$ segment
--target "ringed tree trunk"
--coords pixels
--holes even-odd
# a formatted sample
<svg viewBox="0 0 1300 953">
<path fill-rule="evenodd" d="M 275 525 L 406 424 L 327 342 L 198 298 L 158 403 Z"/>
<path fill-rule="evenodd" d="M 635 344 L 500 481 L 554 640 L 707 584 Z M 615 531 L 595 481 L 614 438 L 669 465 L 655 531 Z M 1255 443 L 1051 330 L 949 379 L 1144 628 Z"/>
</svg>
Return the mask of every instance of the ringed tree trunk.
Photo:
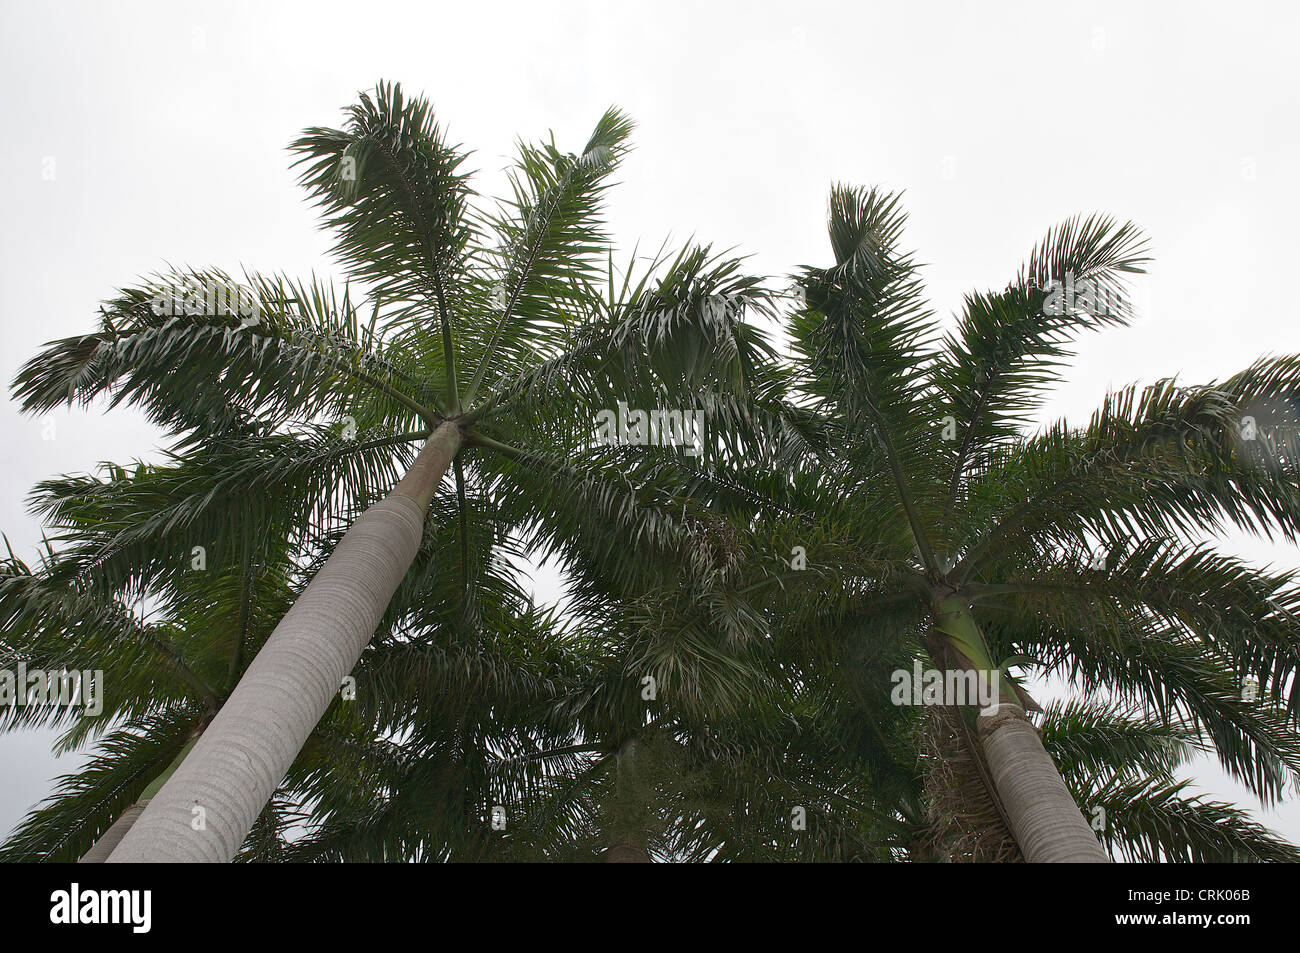
<svg viewBox="0 0 1300 953">
<path fill-rule="evenodd" d="M 148 805 L 152 798 L 183 761 L 196 742 L 197 737 L 188 742 L 166 770 L 147 787 L 138 800 L 124 811 L 77 863 L 104 863 Z"/>
<path fill-rule="evenodd" d="M 229 862 L 371 639 L 391 598 L 419 549 L 428 505 L 464 439 L 457 423 L 447 420 L 435 429 L 408 472 L 391 492 L 356 519 L 334 551 L 272 633 L 193 750 L 150 801 L 108 858 L 108 862 Z"/>
<path fill-rule="evenodd" d="M 128 807 L 77 863 L 104 863 L 149 804 L 150 798 L 143 797 Z"/>
<path fill-rule="evenodd" d="M 1107 863 L 1111 861 L 1064 782 L 1028 716 L 1015 687 L 1002 684 L 1000 695 L 977 716 L 978 734 L 992 784 L 1007 823 L 1027 863 Z M 941 600 L 930 650 L 935 663 L 945 670 L 958 667 L 965 671 L 994 670 L 982 634 L 967 604 L 960 598 L 950 594 Z"/>
</svg>

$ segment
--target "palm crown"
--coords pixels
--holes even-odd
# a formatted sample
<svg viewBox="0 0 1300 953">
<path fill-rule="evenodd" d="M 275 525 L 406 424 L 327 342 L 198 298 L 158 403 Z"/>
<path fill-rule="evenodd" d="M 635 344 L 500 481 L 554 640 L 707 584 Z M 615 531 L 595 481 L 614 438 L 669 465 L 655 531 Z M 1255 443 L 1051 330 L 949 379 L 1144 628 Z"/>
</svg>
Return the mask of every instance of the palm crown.
<svg viewBox="0 0 1300 953">
<path fill-rule="evenodd" d="M 701 248 L 657 260 L 640 279 L 616 281 L 599 201 L 631 125 L 615 111 L 603 116 L 580 156 L 525 144 L 512 179 L 513 197 L 494 210 L 475 210 L 460 151 L 447 143 L 426 105 L 383 83 L 349 110 L 346 129 L 310 129 L 293 145 L 304 167 L 303 183 L 322 207 L 350 283 L 341 291 L 322 284 L 249 274 L 242 283 L 216 270 L 172 273 L 125 290 L 105 306 L 99 332 L 55 342 L 20 371 L 15 390 L 28 411 L 109 395 L 142 408 L 155 423 L 182 435 L 178 468 L 162 515 L 113 527 L 93 561 L 101 574 L 125 560 L 139 588 L 166 585 L 176 571 L 178 553 L 203 545 L 217 566 L 243 559 L 263 536 L 285 535 L 294 551 L 324 572 L 319 603 L 308 586 L 285 621 L 294 638 L 315 639 L 315 650 L 274 639 L 244 679 L 248 703 L 228 704 L 143 818 L 159 817 L 191 767 L 229 755 L 255 731 L 267 731 L 280 768 L 260 777 L 248 802 L 223 802 L 209 789 L 212 810 L 239 817 L 199 850 L 227 855 L 297 748 L 275 742 L 269 698 L 300 711 L 296 735 L 316 721 L 373 632 L 421 546 L 425 514 L 449 471 L 455 529 L 438 541 L 459 569 L 458 612 L 471 622 L 493 580 L 483 569 L 510 549 L 499 533 L 474 550 L 475 528 L 511 489 L 522 453 L 552 460 L 547 490 L 594 485 L 562 457 L 593 414 L 618 396 L 675 394 L 682 403 L 741 387 L 765 345 L 743 318 L 746 308 L 765 306 L 758 282 Z M 282 644 L 281 667 L 298 682 L 250 687 Z M 350 555 L 334 565 L 313 557 L 340 551 L 315 545 L 341 523 L 352 527 L 338 545 Z M 293 662 L 304 652 L 330 655 L 328 679 Z M 626 487 L 606 480 L 601 495 L 631 498 Z M 183 821 L 175 800 L 170 824 Z M 253 516 L 231 521 L 232 508 Z"/>
<path fill-rule="evenodd" d="M 859 674 L 883 688 L 896 661 L 882 645 L 921 645 L 941 668 L 1000 672 L 1010 684 L 1002 708 L 1038 707 L 1005 669 L 1016 667 L 1071 676 L 1085 692 L 1108 692 L 1190 726 L 1210 740 L 1224 766 L 1266 800 L 1276 799 L 1300 765 L 1296 743 L 1297 590 L 1291 575 L 1257 570 L 1209 548 L 1199 539 L 1228 525 L 1294 540 L 1299 515 L 1295 460 L 1285 436 L 1300 383 L 1300 362 L 1288 357 L 1263 360 L 1223 382 L 1187 388 L 1168 381 L 1111 395 L 1085 428 L 1058 423 L 1032 434 L 1024 427 L 1077 333 L 1128 320 L 1123 281 L 1147 260 L 1136 229 L 1101 218 L 1073 219 L 1048 234 L 1014 282 L 1001 292 L 969 295 L 954 330 L 942 336 L 923 304 L 916 264 L 898 248 L 904 219 L 897 198 L 872 190 L 836 188 L 829 207 L 833 266 L 803 268 L 796 280 L 802 296 L 787 324 L 795 355 L 790 393 L 833 436 L 774 481 L 761 472 L 731 473 L 784 513 L 774 526 L 781 551 L 803 544 L 823 607 L 790 642 L 828 640 L 843 657 L 875 667 Z M 1269 407 L 1276 439 L 1243 440 L 1243 419 Z M 985 784 L 1014 788 L 1014 770 L 985 763 Z M 1242 701 L 1242 679 L 1258 679 L 1260 698 Z M 751 520 L 759 509 L 735 496 L 736 511 Z M 982 764 L 998 745 L 982 739 Z M 1022 849 L 1035 831 L 1014 830 Z M 1085 850 L 1087 829 L 1071 821 Z M 977 719 L 982 733 L 1000 719 Z"/>
</svg>

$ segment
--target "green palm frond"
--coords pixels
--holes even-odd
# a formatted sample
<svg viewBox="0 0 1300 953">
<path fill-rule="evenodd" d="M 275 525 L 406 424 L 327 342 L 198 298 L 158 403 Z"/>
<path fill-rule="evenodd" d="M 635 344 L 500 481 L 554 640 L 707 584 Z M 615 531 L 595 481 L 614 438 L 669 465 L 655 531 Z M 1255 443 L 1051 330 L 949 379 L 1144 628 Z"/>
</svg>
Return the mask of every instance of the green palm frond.
<svg viewBox="0 0 1300 953">
<path fill-rule="evenodd" d="M 484 277 L 490 284 L 491 295 L 481 333 L 487 333 L 477 350 L 477 365 L 464 397 L 470 405 L 492 371 L 499 377 L 505 369 L 528 367 L 568 346 L 572 326 L 583 318 L 588 304 L 597 293 L 595 286 L 609 242 L 601 220 L 601 203 L 610 176 L 626 153 L 633 123 L 614 108 L 602 116 L 580 155 L 562 154 L 552 142 L 542 146 L 519 145 L 520 156 L 511 176 L 513 198 L 500 213 L 491 217 L 491 227 L 499 239 Z"/>
<path fill-rule="evenodd" d="M 449 335 L 455 314 L 467 290 L 463 276 L 474 235 L 467 209 L 471 194 L 466 175 L 459 170 L 466 156 L 448 143 L 427 102 L 419 98 L 407 99 L 396 84 L 378 83 L 374 95 L 363 93 L 358 103 L 347 109 L 346 129 L 309 128 L 291 147 L 304 167 L 300 181 L 321 207 L 326 222 L 336 233 L 335 252 L 352 276 L 370 285 L 379 299 L 405 307 L 431 307 L 442 332 Z"/>
<path fill-rule="evenodd" d="M 154 778 L 181 752 L 196 725 L 202 709 L 182 705 L 133 721 L 103 738 L 98 752 L 73 774 L 62 776 L 48 800 L 28 814 L 0 847 L 0 862 L 73 862 L 84 854 L 128 806 L 134 803 Z"/>
<path fill-rule="evenodd" d="M 1169 776 L 1204 746 L 1194 728 L 1176 721 L 1164 721 L 1143 717 L 1140 711 L 1075 698 L 1066 702 L 1054 702 L 1046 705 L 1041 732 L 1044 744 L 1069 784 L 1081 785 L 1102 776 L 1123 778 Z"/>
<path fill-rule="evenodd" d="M 1105 818 L 1099 835 L 1108 848 L 1133 863 L 1183 863 L 1300 862 L 1300 850 L 1253 820 L 1245 811 L 1225 803 L 1187 794 L 1188 782 L 1175 783 L 1156 778 L 1112 782 L 1104 787 L 1075 794 L 1096 819 Z"/>
<path fill-rule="evenodd" d="M 1132 315 L 1122 276 L 1144 271 L 1146 244 L 1132 223 L 1118 225 L 1105 217 L 1071 218 L 1046 236 L 1014 283 L 1001 292 L 969 295 L 955 330 L 949 334 L 928 375 L 938 390 L 943 408 L 955 418 L 959 439 L 951 444 L 954 453 L 947 505 L 952 507 L 967 467 L 978 462 L 992 444 L 1018 435 L 1056 376 L 1056 371 L 1071 354 L 1069 345 L 1080 332 L 1126 323 Z M 1081 289 L 1076 300 L 1076 280 Z"/>
</svg>

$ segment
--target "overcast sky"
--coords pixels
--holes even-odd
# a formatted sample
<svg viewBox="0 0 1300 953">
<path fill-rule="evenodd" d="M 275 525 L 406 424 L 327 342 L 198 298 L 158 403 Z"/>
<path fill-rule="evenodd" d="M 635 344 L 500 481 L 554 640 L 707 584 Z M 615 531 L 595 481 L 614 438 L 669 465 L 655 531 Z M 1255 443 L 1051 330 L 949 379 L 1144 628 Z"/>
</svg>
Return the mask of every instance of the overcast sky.
<svg viewBox="0 0 1300 953">
<path fill-rule="evenodd" d="M 610 223 L 624 248 L 692 236 L 753 253 L 754 270 L 774 274 L 827 260 L 824 220 L 828 187 L 835 180 L 904 190 L 911 217 L 906 239 L 924 263 L 933 307 L 949 320 L 965 291 L 1003 286 L 1048 227 L 1076 212 L 1104 211 L 1137 222 L 1151 237 L 1156 265 L 1134 290 L 1142 314 L 1135 326 L 1087 339 L 1042 417 L 1084 421 L 1109 388 L 1172 375 L 1198 383 L 1233 373 L 1264 353 L 1300 352 L 1293 282 L 1300 251 L 1300 69 L 1294 52 L 1300 8 L 1296 3 L 611 3 L 380 3 L 21 3 L 0 1 L 0 380 L 6 383 L 44 341 L 92 329 L 98 302 L 139 275 L 170 264 L 331 274 L 326 241 L 289 170 L 285 145 L 306 125 L 339 125 L 341 108 L 381 77 L 427 95 L 454 139 L 472 148 L 482 190 L 497 192 L 515 138 L 555 133 L 560 148 L 577 152 L 605 107 L 617 103 L 638 122 L 635 146 L 611 198 Z M 5 398 L 0 407 L 0 528 L 25 555 L 41 537 L 23 502 L 39 478 L 155 454 L 159 436 L 132 411 L 55 413 L 53 435 Z M 0 737 L 0 837 L 70 768 L 48 756 L 49 733 Z M 1300 567 L 1295 549 L 1234 538 L 1223 547 L 1262 563 Z M 1259 805 L 1207 762 L 1191 769 L 1200 790 L 1255 808 Z M 1263 819 L 1300 844 L 1300 809 L 1294 801 Z"/>
</svg>

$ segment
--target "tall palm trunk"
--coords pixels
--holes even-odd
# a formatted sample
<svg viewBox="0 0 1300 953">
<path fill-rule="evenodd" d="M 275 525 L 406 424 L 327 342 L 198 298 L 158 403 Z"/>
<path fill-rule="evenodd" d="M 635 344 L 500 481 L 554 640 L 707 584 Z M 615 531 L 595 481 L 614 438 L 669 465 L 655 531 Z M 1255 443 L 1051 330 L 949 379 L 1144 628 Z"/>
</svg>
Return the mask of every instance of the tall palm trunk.
<svg viewBox="0 0 1300 953">
<path fill-rule="evenodd" d="M 124 811 L 85 854 L 79 859 L 77 863 L 104 863 L 141 815 L 153 797 L 183 762 L 197 740 L 196 736 L 187 743 L 165 771 L 154 780 L 142 793 L 139 799 Z"/>
<path fill-rule="evenodd" d="M 978 714 L 978 733 L 994 790 L 1010 829 L 1027 863 L 1077 862 L 1104 863 L 1111 861 L 1073 798 L 1013 689 L 1003 685 L 999 696 Z M 958 667 L 965 671 L 993 670 L 981 631 L 964 600 L 950 595 L 941 602 L 936 637 L 931 642 L 931 655 L 942 668 Z"/>
<path fill-rule="evenodd" d="M 352 525 L 321 569 L 279 624 L 192 751 L 148 805 L 107 860 L 111 862 L 229 862 L 372 637 L 386 607 L 418 551 L 428 505 L 464 438 L 458 426 L 449 420 L 435 430 L 406 475 L 385 499 L 369 507 Z"/>
<path fill-rule="evenodd" d="M 653 862 L 647 850 L 646 821 L 647 812 L 637 762 L 638 753 L 635 739 L 630 739 L 622 745 L 616 755 L 615 774 L 610 813 L 610 842 L 600 859 L 606 863 L 648 863 Z"/>
</svg>

